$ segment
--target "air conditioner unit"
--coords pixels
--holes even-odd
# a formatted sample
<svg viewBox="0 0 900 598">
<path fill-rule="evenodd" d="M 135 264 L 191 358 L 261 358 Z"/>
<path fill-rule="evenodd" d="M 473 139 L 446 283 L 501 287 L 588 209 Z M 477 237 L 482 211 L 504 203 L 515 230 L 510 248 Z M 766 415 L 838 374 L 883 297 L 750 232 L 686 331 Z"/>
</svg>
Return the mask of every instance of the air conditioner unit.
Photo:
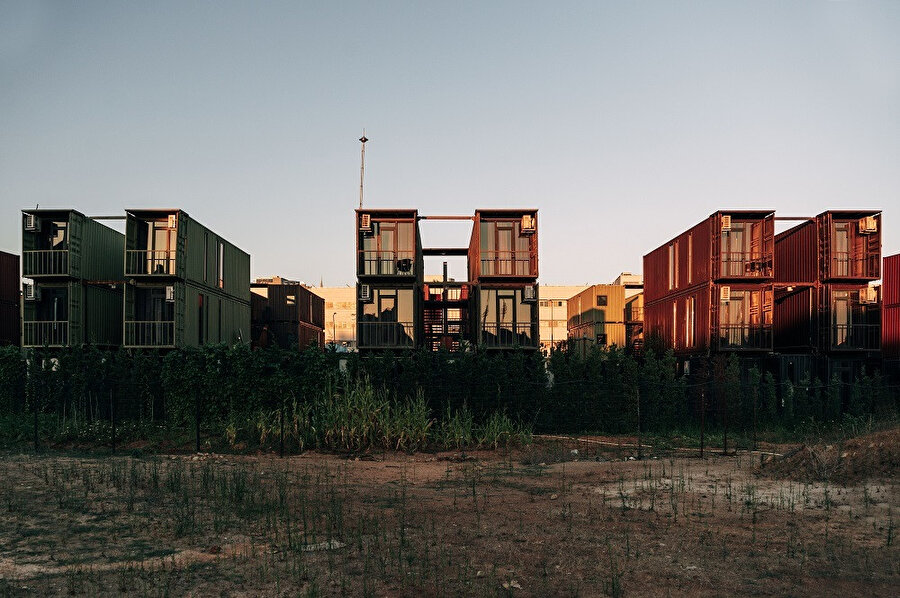
<svg viewBox="0 0 900 598">
<path fill-rule="evenodd" d="M 875 216 L 867 216 L 860 219 L 858 225 L 860 234 L 871 234 L 877 232 L 877 222 Z"/>
<path fill-rule="evenodd" d="M 731 289 L 730 286 L 721 286 L 720 289 L 720 302 L 729 302 L 730 300 Z"/>
<path fill-rule="evenodd" d="M 365 213 L 360 215 L 360 223 L 359 227 L 361 231 L 372 231 L 371 218 L 371 214 Z"/>
<path fill-rule="evenodd" d="M 174 286 L 166 286 L 166 296 L 165 298 L 167 302 L 174 302 L 175 300 L 175 290 Z"/>
<path fill-rule="evenodd" d="M 177 215 L 175 214 L 170 214 L 169 216 L 168 214 L 167 224 L 169 229 L 173 229 L 177 228 Z"/>
<path fill-rule="evenodd" d="M 873 304 L 877 302 L 877 291 L 875 287 L 868 286 L 860 290 L 859 295 L 859 304 Z"/>
<path fill-rule="evenodd" d="M 31 232 L 38 231 L 40 227 L 40 221 L 35 214 L 24 214 L 24 229 Z"/>
<path fill-rule="evenodd" d="M 536 231 L 535 222 L 535 216 L 527 214 L 522 216 L 521 221 L 521 233 L 532 233 Z"/>
<path fill-rule="evenodd" d="M 23 287 L 23 293 L 25 301 L 36 301 L 40 300 L 41 295 L 40 291 L 40 287 L 38 287 L 33 284 L 29 284 L 25 283 Z"/>
<path fill-rule="evenodd" d="M 721 230 L 724 232 L 728 232 L 732 229 L 731 215 L 721 215 Z"/>
<path fill-rule="evenodd" d="M 535 285 L 530 285 L 525 287 L 524 286 L 523 297 L 523 301 L 528 302 L 532 302 L 536 301 L 537 294 Z"/>
<path fill-rule="evenodd" d="M 372 293 L 371 286 L 367 284 L 362 284 L 359 288 L 359 300 L 365 302 L 372 302 Z"/>
</svg>

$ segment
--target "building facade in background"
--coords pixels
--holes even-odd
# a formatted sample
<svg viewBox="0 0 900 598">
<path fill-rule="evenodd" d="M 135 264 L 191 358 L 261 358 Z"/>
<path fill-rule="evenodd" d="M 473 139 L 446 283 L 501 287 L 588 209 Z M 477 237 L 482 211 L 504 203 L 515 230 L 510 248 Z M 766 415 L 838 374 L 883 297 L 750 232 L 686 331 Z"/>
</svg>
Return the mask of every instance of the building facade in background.
<svg viewBox="0 0 900 598">
<path fill-rule="evenodd" d="M 357 243 L 357 345 L 360 350 L 417 347 L 454 350 L 470 346 L 486 349 L 539 348 L 537 217 L 537 210 L 476 210 L 474 217 L 446 217 L 420 216 L 416 210 L 357 210 L 356 215 Z M 444 220 L 471 219 L 473 226 L 468 246 L 428 248 L 422 246 L 418 223 L 421 219 Z M 438 281 L 424 282 L 424 256 L 454 256 L 467 258 L 467 281 L 453 281 L 445 275 Z"/>
<path fill-rule="evenodd" d="M 357 291 L 356 287 L 350 286 L 342 287 L 317 287 L 313 289 L 315 293 L 324 299 L 325 332 L 325 342 L 327 346 L 340 347 L 349 350 L 356 350 L 356 313 Z"/>
<path fill-rule="evenodd" d="M 19 346 L 21 342 L 20 321 L 20 256 L 0 251 L 0 346 Z"/>
<path fill-rule="evenodd" d="M 695 226 L 644 256 L 644 334 L 655 337 L 681 357 L 697 356 L 718 352 L 735 352 L 765 355 L 773 350 L 774 248 L 774 212 L 770 210 L 717 211 Z"/>
<path fill-rule="evenodd" d="M 569 347 L 585 353 L 591 346 L 604 349 L 613 347 L 626 348 L 625 295 L 625 287 L 621 285 L 593 285 L 568 300 L 568 333 Z"/>
<path fill-rule="evenodd" d="M 277 276 L 268 278 L 258 278 L 250 285 L 251 295 L 251 336 L 253 346 L 262 348 L 277 346 L 283 349 L 296 349 L 303 350 L 311 346 L 324 349 L 325 340 L 324 325 L 325 315 L 324 300 L 310 289 L 298 281 L 292 281 Z"/>
<path fill-rule="evenodd" d="M 23 210 L 22 247 L 22 276 L 30 281 L 23 285 L 21 340 L 22 347 L 72 347 L 90 344 L 100 347 L 116 347 L 122 343 L 122 297 L 124 280 L 122 254 L 125 239 L 122 234 L 75 210 L 41 210 Z"/>
<path fill-rule="evenodd" d="M 124 346 L 128 348 L 179 348 L 221 343 L 233 344 L 250 342 L 250 256 L 179 209 L 151 209 L 147 210 L 127 210 L 126 215 L 124 318 Z"/>
<path fill-rule="evenodd" d="M 882 293 L 882 349 L 885 367 L 885 372 L 893 376 L 896 381 L 900 382 L 900 253 L 884 258 Z"/>
<path fill-rule="evenodd" d="M 588 288 L 584 285 L 576 286 L 540 285 L 539 314 L 539 336 L 542 351 L 546 354 L 553 348 L 559 348 L 568 339 L 568 299 Z"/>
</svg>

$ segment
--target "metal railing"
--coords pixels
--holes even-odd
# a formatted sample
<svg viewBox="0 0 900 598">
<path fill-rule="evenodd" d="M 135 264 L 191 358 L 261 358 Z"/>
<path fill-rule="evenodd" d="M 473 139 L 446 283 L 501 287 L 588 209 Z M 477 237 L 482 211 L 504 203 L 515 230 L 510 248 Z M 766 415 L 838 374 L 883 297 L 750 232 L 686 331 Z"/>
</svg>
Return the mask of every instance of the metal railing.
<svg viewBox="0 0 900 598">
<path fill-rule="evenodd" d="M 637 321 L 643 321 L 644 308 L 640 307 L 632 306 L 625 309 L 626 320 L 630 322 Z"/>
<path fill-rule="evenodd" d="M 528 251 L 482 251 L 480 256 L 481 276 L 532 276 L 536 274 L 536 268 L 532 266 L 531 253 Z"/>
<path fill-rule="evenodd" d="M 861 256 L 848 252 L 832 252 L 831 259 L 831 268 L 829 273 L 830 277 L 839 278 L 877 278 L 879 274 L 878 256 Z"/>
<path fill-rule="evenodd" d="M 407 276 L 414 276 L 416 272 L 415 251 L 360 250 L 358 254 L 358 270 L 361 275 Z"/>
<path fill-rule="evenodd" d="M 489 347 L 537 347 L 537 342 L 533 330 L 532 323 L 527 322 L 513 324 L 511 323 L 486 323 L 482 325 L 479 342 L 482 346 Z"/>
<path fill-rule="evenodd" d="M 739 350 L 743 349 L 756 350 L 771 350 L 773 346 L 773 335 L 771 326 L 727 325 L 723 325 L 719 327 L 719 348 Z"/>
<path fill-rule="evenodd" d="M 126 250 L 126 257 L 125 272 L 126 276 L 135 275 L 175 275 L 175 270 L 176 252 L 173 250 Z"/>
<path fill-rule="evenodd" d="M 23 252 L 23 276 L 27 277 L 47 275 L 67 275 L 69 263 L 68 256 L 68 250 L 28 250 Z"/>
<path fill-rule="evenodd" d="M 880 326 L 876 324 L 852 324 L 840 325 L 834 324 L 831 330 L 831 350 L 867 350 L 876 351 L 880 349 L 880 337 L 881 333 Z"/>
<path fill-rule="evenodd" d="M 175 325 L 174 321 L 125 321 L 125 346 L 130 347 L 175 347 Z"/>
<path fill-rule="evenodd" d="M 764 256 L 757 253 L 739 252 L 722 252 L 720 259 L 720 277 L 771 277 L 773 272 L 772 263 L 772 255 Z"/>
<path fill-rule="evenodd" d="M 383 348 L 410 347 L 414 346 L 413 329 L 413 322 L 392 322 L 362 321 L 357 323 L 358 331 L 358 346 L 362 348 Z"/>
<path fill-rule="evenodd" d="M 23 324 L 23 346 L 30 347 L 63 347 L 68 346 L 69 340 L 69 330 L 68 321 L 25 321 Z"/>
</svg>

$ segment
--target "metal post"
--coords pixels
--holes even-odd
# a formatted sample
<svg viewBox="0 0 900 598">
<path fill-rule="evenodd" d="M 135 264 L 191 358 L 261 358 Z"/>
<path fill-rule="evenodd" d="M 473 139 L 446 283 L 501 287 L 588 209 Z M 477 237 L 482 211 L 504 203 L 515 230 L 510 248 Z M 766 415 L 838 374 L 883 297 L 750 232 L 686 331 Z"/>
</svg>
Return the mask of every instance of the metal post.
<svg viewBox="0 0 900 598">
<path fill-rule="evenodd" d="M 636 385 L 637 409 L 637 424 L 638 460 L 642 460 L 642 446 L 641 419 L 640 396 L 640 389 L 639 385 Z"/>
<path fill-rule="evenodd" d="M 723 408 L 722 410 L 723 414 L 723 424 L 724 428 L 723 433 L 723 455 L 727 455 L 728 439 L 728 392 L 718 393 L 714 386 L 713 392 L 715 393 L 716 399 L 719 399 L 719 394 L 722 394 Z"/>
<path fill-rule="evenodd" d="M 200 392 L 195 390 L 195 452 L 200 454 Z"/>
<path fill-rule="evenodd" d="M 110 389 L 110 405 L 111 427 L 111 448 L 113 454 L 116 450 L 116 414 L 115 405 L 114 394 L 112 389 Z"/>
<path fill-rule="evenodd" d="M 280 425 L 279 448 L 279 457 L 282 458 L 284 457 L 284 409 L 284 398 L 282 397 L 280 412 Z"/>
<path fill-rule="evenodd" d="M 705 429 L 705 385 L 700 387 L 700 458 L 704 458 L 704 449 L 705 439 L 704 435 Z"/>
<path fill-rule="evenodd" d="M 758 391 L 758 387 L 754 387 L 752 392 L 753 400 L 753 450 L 757 450 L 757 413 Z"/>
<path fill-rule="evenodd" d="M 365 128 L 362 137 L 358 139 L 361 143 L 361 157 L 360 180 L 360 190 L 359 209 L 363 209 L 363 192 L 365 157 L 365 144 L 368 140 L 365 135 Z"/>
</svg>

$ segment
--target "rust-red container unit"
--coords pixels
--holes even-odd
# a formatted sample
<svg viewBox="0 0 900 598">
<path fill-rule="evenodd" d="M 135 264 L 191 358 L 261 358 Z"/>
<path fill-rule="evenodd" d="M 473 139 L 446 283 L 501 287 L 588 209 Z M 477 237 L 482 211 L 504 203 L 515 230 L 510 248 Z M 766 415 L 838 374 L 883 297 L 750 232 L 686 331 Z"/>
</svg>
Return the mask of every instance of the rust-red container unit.
<svg viewBox="0 0 900 598">
<path fill-rule="evenodd" d="M 700 354 L 708 349 L 727 351 L 770 351 L 772 347 L 772 324 L 773 280 L 775 269 L 774 240 L 774 212 L 770 210 L 734 210 L 716 212 L 690 229 L 644 256 L 644 289 L 645 335 L 659 337 L 681 355 Z"/>
<path fill-rule="evenodd" d="M 20 259 L 18 255 L 0 251 L 0 303 L 14 303 L 18 305 L 21 287 L 20 268 Z"/>
<path fill-rule="evenodd" d="M 873 210 L 834 210 L 825 212 L 817 216 L 818 236 L 818 250 L 822 280 L 834 281 L 843 280 L 860 280 L 873 281 L 880 278 L 881 258 L 881 212 Z"/>
<path fill-rule="evenodd" d="M 885 360 L 900 360 L 900 253 L 884 258 L 882 293 L 883 306 L 882 311 L 882 352 Z"/>
</svg>

